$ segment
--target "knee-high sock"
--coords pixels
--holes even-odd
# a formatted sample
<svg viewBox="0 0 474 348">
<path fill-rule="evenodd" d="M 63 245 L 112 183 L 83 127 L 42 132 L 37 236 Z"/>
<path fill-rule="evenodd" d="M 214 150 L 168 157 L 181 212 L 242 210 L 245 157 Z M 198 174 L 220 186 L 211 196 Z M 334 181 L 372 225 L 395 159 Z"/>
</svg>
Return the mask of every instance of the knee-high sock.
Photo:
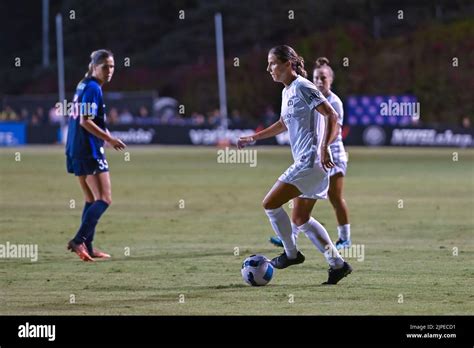
<svg viewBox="0 0 474 348">
<path fill-rule="evenodd" d="M 86 213 L 89 208 L 91 207 L 94 202 L 88 202 L 86 201 L 84 206 L 82 214 L 81 221 L 83 221 Z"/>
<path fill-rule="evenodd" d="M 84 218 L 78 231 L 76 235 L 73 239 L 75 243 L 80 244 L 85 242 L 94 230 L 100 218 L 109 206 L 106 202 L 101 200 L 97 200 L 88 208 L 84 215 Z"/>
<path fill-rule="evenodd" d="M 345 224 L 347 225 L 341 225 L 337 227 L 338 233 L 338 237 L 343 240 L 345 241 L 349 239 L 350 239 L 350 224 Z"/>
<path fill-rule="evenodd" d="M 90 254 L 93 252 L 92 242 L 94 238 L 95 232 L 95 227 L 87 238 L 85 242 L 85 244 Z M 95 202 L 88 202 L 86 201 L 84 206 L 81 221 L 83 222 L 87 211 L 92 205 Z"/>
<path fill-rule="evenodd" d="M 289 259 L 294 259 L 297 255 L 297 249 L 296 244 L 295 237 L 293 233 L 291 223 L 289 218 L 287 214 L 282 207 L 275 209 L 266 209 L 265 211 L 275 232 L 282 241 L 286 254 Z"/>
<path fill-rule="evenodd" d="M 323 253 L 327 261 L 331 268 L 339 268 L 343 266 L 344 260 L 339 254 L 337 250 L 331 240 L 325 228 L 318 221 L 311 217 L 306 223 L 298 227 L 299 230 L 303 231 L 313 244 L 317 247 L 319 251 Z"/>
<path fill-rule="evenodd" d="M 297 238 L 298 238 L 300 231 L 298 228 L 298 226 L 292 222 L 291 221 L 292 232 L 295 237 L 295 241 L 296 239 Z"/>
</svg>

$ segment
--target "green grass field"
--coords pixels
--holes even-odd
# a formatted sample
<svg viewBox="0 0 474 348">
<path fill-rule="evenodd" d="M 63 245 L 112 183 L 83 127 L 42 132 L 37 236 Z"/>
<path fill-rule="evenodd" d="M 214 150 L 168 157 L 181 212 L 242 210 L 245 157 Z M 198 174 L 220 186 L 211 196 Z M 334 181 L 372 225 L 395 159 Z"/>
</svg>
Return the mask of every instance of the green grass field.
<svg viewBox="0 0 474 348">
<path fill-rule="evenodd" d="M 112 260 L 86 264 L 64 247 L 77 230 L 83 206 L 82 194 L 74 176 L 66 174 L 63 147 L 0 148 L 0 244 L 38 244 L 39 258 L 36 263 L 26 259 L 0 259 L 0 315 L 41 315 L 121 314 L 126 315 L 400 315 L 457 315 L 474 313 L 473 279 L 474 275 L 474 150 L 387 148 L 383 149 L 349 148 L 350 161 L 345 194 L 350 211 L 353 243 L 364 245 L 364 261 L 348 258 L 355 271 L 335 287 L 319 286 L 327 277 L 327 267 L 323 257 L 302 234 L 298 244 L 307 257 L 304 264 L 277 271 L 269 286 L 255 288 L 245 285 L 241 278 L 240 267 L 244 258 L 253 253 L 261 253 L 271 258 L 281 251 L 267 242 L 273 232 L 261 205 L 262 198 L 291 161 L 289 148 L 258 148 L 258 165 L 253 169 L 247 164 L 217 164 L 217 148 L 181 147 L 129 147 L 130 161 L 125 161 L 123 154 L 109 150 L 114 202 L 97 227 L 96 245 L 114 256 Z M 319 201 L 312 215 L 325 224 L 332 238 L 336 238 L 336 221 L 329 201 Z M 15 161 L 15 152 L 20 152 L 21 161 Z M 76 203 L 76 209 L 69 208 L 72 198 Z M 453 161 L 453 152 L 458 152 L 458 161 Z M 240 255 L 234 255 L 237 246 Z"/>
</svg>

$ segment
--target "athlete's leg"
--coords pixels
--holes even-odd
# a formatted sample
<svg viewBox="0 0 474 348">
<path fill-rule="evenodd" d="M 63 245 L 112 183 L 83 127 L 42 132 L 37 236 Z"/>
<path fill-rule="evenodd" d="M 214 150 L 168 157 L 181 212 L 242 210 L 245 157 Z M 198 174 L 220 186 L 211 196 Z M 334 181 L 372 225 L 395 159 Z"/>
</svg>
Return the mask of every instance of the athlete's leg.
<svg viewBox="0 0 474 348">
<path fill-rule="evenodd" d="M 102 172 L 88 177 L 88 182 L 93 190 L 97 200 L 101 200 L 105 202 L 109 205 L 113 204 L 112 203 L 112 192 L 110 176 L 110 172 Z"/>
<path fill-rule="evenodd" d="M 97 181 L 94 175 L 88 175 L 86 179 L 86 183 L 88 187 L 92 192 L 94 196 L 94 201 L 100 198 L 100 193 Z M 92 243 L 95 235 L 95 227 L 94 230 L 90 233 L 85 242 L 85 244 L 90 255 L 93 255 L 93 247 Z M 83 212 L 82 219 L 83 221 L 86 212 L 93 202 L 89 203 L 86 201 L 85 207 Z"/>
<path fill-rule="evenodd" d="M 85 261 L 93 261 L 86 247 L 83 243 L 84 243 L 82 236 L 78 232 L 73 240 L 68 243 L 68 249 L 72 251 L 76 252 L 81 259 Z M 78 176 L 79 183 L 84 195 L 85 203 L 82 216 L 81 227 L 85 216 L 87 212 L 92 205 L 95 199 L 93 192 L 89 186 L 86 181 L 87 176 L 85 175 L 83 176 Z"/>
<path fill-rule="evenodd" d="M 333 207 L 335 212 L 338 225 L 338 241 L 335 243 L 338 249 L 346 246 L 350 246 L 350 230 L 349 217 L 347 205 L 343 197 L 344 177 L 342 173 L 337 173 L 330 177 L 330 186 L 328 192 L 329 199 Z M 347 242 L 345 246 L 341 244 Z"/>
<path fill-rule="evenodd" d="M 283 244 L 280 238 L 276 236 L 271 236 L 269 240 L 272 244 L 279 247 L 283 247 Z M 298 237 L 299 231 L 296 224 L 293 222 L 293 218 L 291 222 L 292 232 L 295 238 L 295 242 Z M 292 200 L 293 204 L 293 209 L 295 204 L 295 199 L 298 199 L 296 198 L 295 198 Z"/>
<path fill-rule="evenodd" d="M 316 201 L 315 199 L 310 199 L 298 197 L 294 201 L 295 203 L 292 216 L 292 221 L 299 227 L 297 228 L 306 234 L 306 235 L 322 254 L 323 253 L 327 261 L 331 268 L 342 268 L 344 261 L 337 251 L 328 234 L 326 229 L 318 221 L 311 217 L 311 213 Z"/>
<path fill-rule="evenodd" d="M 88 180 L 95 182 L 99 193 L 98 197 L 86 212 L 82 223 L 74 239 L 74 242 L 79 244 L 84 243 L 94 230 L 101 216 L 112 202 L 111 195 L 110 177 L 108 172 L 103 172 L 94 175 Z"/>
<path fill-rule="evenodd" d="M 282 205 L 301 194 L 298 188 L 293 185 L 279 181 L 278 180 L 266 196 L 263 202 L 263 206 L 273 228 L 275 232 L 280 238 L 282 240 L 285 251 L 285 256 L 290 260 L 295 260 L 299 256 L 289 217 L 282 207 Z"/>
<path fill-rule="evenodd" d="M 335 211 L 336 216 L 337 220 L 339 226 L 349 224 L 348 210 L 347 205 L 343 197 L 344 177 L 342 173 L 338 173 L 330 177 L 330 184 L 328 192 L 329 199 Z"/>
<path fill-rule="evenodd" d="M 290 200 L 302 194 L 297 187 L 293 185 L 279 181 L 277 181 L 270 191 L 269 191 L 264 199 L 263 204 L 264 209 L 277 209 Z"/>
<path fill-rule="evenodd" d="M 311 213 L 315 204 L 318 201 L 315 199 L 310 199 L 298 197 L 293 199 L 292 222 L 297 226 L 303 225 L 305 223 L 311 218 Z"/>
<path fill-rule="evenodd" d="M 94 175 L 88 175 L 86 179 L 86 181 L 87 185 L 92 192 L 94 196 L 94 201 L 100 198 L 100 194 L 99 188 L 96 182 L 95 177 Z"/>
<path fill-rule="evenodd" d="M 85 202 L 92 203 L 96 200 L 95 199 L 94 193 L 92 189 L 89 184 L 88 185 L 87 178 L 89 176 L 83 175 L 85 176 L 78 176 L 79 183 L 83 192 L 84 196 Z"/>
<path fill-rule="evenodd" d="M 92 257 L 107 258 L 111 256 L 93 248 L 93 241 L 95 234 L 95 228 L 101 216 L 112 202 L 111 186 L 110 175 L 108 171 L 88 176 L 87 182 L 89 186 L 94 193 L 96 200 L 92 206 L 93 212 L 91 229 L 88 233 L 85 243 L 89 253 Z"/>
</svg>

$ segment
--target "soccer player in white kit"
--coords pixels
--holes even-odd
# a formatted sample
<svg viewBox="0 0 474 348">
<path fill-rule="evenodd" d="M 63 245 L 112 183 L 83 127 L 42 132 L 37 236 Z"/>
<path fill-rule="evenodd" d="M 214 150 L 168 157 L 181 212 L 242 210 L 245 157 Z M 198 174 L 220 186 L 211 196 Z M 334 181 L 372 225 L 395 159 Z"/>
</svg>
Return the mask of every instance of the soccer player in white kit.
<svg viewBox="0 0 474 348">
<path fill-rule="evenodd" d="M 334 73 L 329 64 L 329 60 L 325 57 L 321 57 L 316 60 L 316 64 L 313 73 L 313 82 L 321 93 L 326 97 L 328 101 L 338 114 L 338 118 L 339 130 L 336 139 L 330 144 L 330 148 L 335 165 L 330 172 L 330 184 L 328 193 L 329 199 L 334 209 L 338 224 L 337 228 L 338 232 L 338 240 L 334 243 L 337 249 L 347 248 L 351 246 L 350 227 L 347 205 L 343 197 L 343 189 L 344 177 L 346 174 L 348 160 L 342 140 L 343 106 L 341 99 L 331 90 L 332 83 L 334 79 Z"/>
<path fill-rule="evenodd" d="M 339 127 L 337 137 L 330 145 L 331 154 L 335 165 L 330 171 L 330 182 L 328 195 L 335 212 L 337 221 L 338 239 L 335 243 L 336 249 L 348 248 L 351 246 L 350 227 L 347 205 L 343 197 L 343 191 L 344 177 L 346 174 L 348 160 L 342 140 L 343 106 L 341 99 L 331 90 L 332 83 L 334 79 L 334 73 L 329 64 L 329 60 L 325 57 L 319 57 L 315 63 L 315 68 L 313 72 L 313 82 L 317 88 L 327 99 L 327 100 L 338 114 L 338 121 Z M 283 247 L 283 244 L 278 237 L 271 237 L 270 241 L 277 246 Z"/>
<path fill-rule="evenodd" d="M 269 51 L 267 69 L 274 81 L 283 83 L 281 117 L 279 121 L 254 135 L 240 138 L 237 145 L 241 148 L 258 140 L 271 137 L 288 130 L 294 163 L 282 174 L 264 199 L 263 206 L 274 230 L 283 243 L 284 251 L 280 256 L 273 258 L 271 262 L 274 267 L 280 269 L 304 262 L 305 257 L 297 248 L 295 236 L 297 230 L 302 231 L 325 257 L 329 265 L 328 279 L 324 284 L 335 284 L 352 271 L 351 266 L 339 255 L 326 230 L 318 221 L 310 216 L 317 199 L 326 199 L 329 186 L 329 170 L 334 167 L 329 147 L 336 137 L 338 129 L 337 120 L 338 115 L 315 85 L 305 78 L 307 74 L 304 68 L 304 60 L 290 46 L 282 45 L 273 48 Z M 282 205 L 292 199 L 294 204 L 291 222 Z"/>
</svg>

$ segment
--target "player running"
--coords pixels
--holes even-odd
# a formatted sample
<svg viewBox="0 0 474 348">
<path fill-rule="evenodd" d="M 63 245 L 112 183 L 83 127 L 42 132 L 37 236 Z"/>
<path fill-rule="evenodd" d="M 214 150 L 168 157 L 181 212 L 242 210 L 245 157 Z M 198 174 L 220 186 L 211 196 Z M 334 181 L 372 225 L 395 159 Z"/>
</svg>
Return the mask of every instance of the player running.
<svg viewBox="0 0 474 348">
<path fill-rule="evenodd" d="M 85 198 L 85 204 L 82 215 L 82 222 L 75 236 L 67 245 L 68 250 L 74 251 L 84 261 L 94 261 L 94 258 L 110 258 L 110 255 L 94 248 L 92 244 L 95 232 L 95 228 L 100 218 L 112 202 L 111 195 L 111 184 L 108 164 L 105 156 L 104 141 L 108 143 L 117 150 L 125 149 L 126 145 L 119 139 L 113 137 L 106 128 L 105 121 L 105 107 L 102 94 L 102 86 L 111 80 L 114 70 L 114 59 L 111 51 L 100 49 L 92 53 L 88 71 L 84 79 L 79 82 L 74 99 L 76 108 L 73 114 L 69 115 L 68 132 L 66 147 L 67 165 L 67 171 L 77 176 Z"/>
<path fill-rule="evenodd" d="M 237 145 L 241 148 L 258 140 L 271 137 L 288 130 L 294 163 L 282 174 L 264 199 L 263 206 L 273 228 L 283 243 L 284 251 L 281 255 L 272 259 L 271 263 L 275 268 L 282 269 L 292 265 L 303 263 L 306 258 L 297 248 L 294 230 L 303 231 L 319 251 L 323 253 L 329 265 L 328 279 L 324 284 L 335 284 L 352 272 L 351 266 L 339 255 L 326 230 L 318 221 L 310 216 L 317 199 L 326 199 L 329 186 L 329 170 L 334 167 L 329 147 L 337 135 L 337 113 L 314 84 L 306 79 L 307 74 L 304 68 L 304 60 L 288 45 L 273 47 L 269 52 L 267 69 L 274 81 L 283 83 L 281 117 L 279 121 L 252 136 L 240 138 Z M 292 199 L 294 203 L 291 222 L 282 205 Z"/>
<path fill-rule="evenodd" d="M 329 64 L 329 60 L 325 57 L 321 57 L 316 60 L 316 64 L 313 73 L 313 82 L 321 93 L 325 96 L 338 115 L 338 133 L 336 139 L 329 145 L 335 166 L 330 171 L 330 182 L 328 195 L 335 212 L 338 224 L 337 228 L 338 234 L 338 239 L 335 243 L 336 249 L 349 248 L 351 244 L 350 226 L 347 205 L 343 197 L 344 176 L 346 175 L 347 161 L 348 161 L 342 139 L 343 109 L 343 105 L 340 99 L 331 89 L 332 83 L 334 79 L 334 73 Z M 277 237 L 271 237 L 270 242 L 278 246 L 283 247 L 282 241 Z"/>
</svg>

